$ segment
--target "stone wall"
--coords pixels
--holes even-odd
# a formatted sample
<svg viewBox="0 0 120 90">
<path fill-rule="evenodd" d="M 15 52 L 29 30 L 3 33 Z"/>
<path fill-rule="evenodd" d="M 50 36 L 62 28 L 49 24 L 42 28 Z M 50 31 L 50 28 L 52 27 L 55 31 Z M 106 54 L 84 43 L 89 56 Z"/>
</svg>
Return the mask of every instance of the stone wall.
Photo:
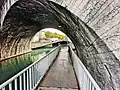
<svg viewBox="0 0 120 90">
<path fill-rule="evenodd" d="M 8 56 L 13 56 L 17 54 L 25 53 L 31 51 L 31 40 L 37 32 L 41 30 L 41 29 L 45 27 L 45 28 L 50 27 L 55 27 L 57 24 L 54 19 L 53 16 L 48 10 L 47 6 L 43 6 L 41 5 L 47 3 L 42 1 L 43 2 L 39 3 L 38 2 L 31 0 L 32 1 L 26 0 L 22 0 L 24 1 L 16 2 L 14 5 L 7 13 L 7 14 L 4 20 L 4 23 L 1 29 L 0 30 L 0 60 L 6 58 L 10 57 Z"/>
<path fill-rule="evenodd" d="M 13 7 L 11 6 L 19 0 L 1 0 L 0 3 L 0 28 L 1 28 L 4 22 L 4 20 L 8 11 L 9 11 L 10 7 Z"/>
<path fill-rule="evenodd" d="M 26 52 L 30 50 L 30 43 L 31 39 L 36 33 L 42 29 L 47 27 L 51 28 L 56 28 L 60 30 L 66 34 L 72 41 L 75 46 L 77 53 L 79 57 L 101 88 L 103 90 L 119 90 L 120 88 L 120 62 L 118 57 L 116 58 L 117 54 L 114 55 L 116 49 L 116 51 L 117 51 L 119 47 L 115 46 L 116 45 L 114 44 L 118 42 L 119 32 L 119 24 L 116 24 L 119 19 L 114 19 L 117 18 L 119 14 L 114 14 L 114 17 L 110 17 L 113 19 L 108 19 L 106 17 L 110 15 L 112 15 L 111 14 L 110 10 L 114 8 L 105 9 L 110 5 L 114 5 L 113 1 L 109 0 L 88 0 L 63 0 L 65 1 L 59 0 L 54 0 L 66 7 L 64 8 L 57 4 L 52 2 L 48 2 L 47 0 L 21 0 L 15 4 L 14 5 L 9 11 L 5 19 L 5 22 L 2 29 L 0 31 L 0 58 L 2 58 L 7 57 L 12 55 Z M 78 16 L 76 16 L 70 12 L 74 13 Z M 113 25 L 117 25 L 114 28 Z M 106 11 L 104 13 L 104 10 L 108 10 Z M 105 19 L 104 21 L 103 17 L 107 19 Z M 115 11 L 116 13 L 116 10 L 112 10 Z"/>
<path fill-rule="evenodd" d="M 77 17 L 68 11 L 58 5 L 57 5 L 54 3 L 53 7 L 51 4 L 51 7 L 55 9 L 52 10 L 55 10 L 54 13 L 58 12 L 56 16 L 59 22 L 61 22 L 62 26 L 64 27 L 63 32 L 67 34 L 70 38 L 74 44 L 76 48 L 78 55 L 79 56 L 81 60 L 87 68 L 96 81 L 98 83 L 102 90 L 119 90 L 120 88 L 120 82 L 120 63 L 119 59 L 117 59 L 112 50 L 107 46 L 106 42 L 105 42 L 96 34 L 97 32 L 95 31 L 87 25 Z"/>
<path fill-rule="evenodd" d="M 66 8 L 76 15 L 77 16 L 88 25 L 93 29 L 96 33 L 106 44 L 110 49 L 116 56 L 120 61 L 120 39 L 119 41 L 120 35 L 120 1 L 118 0 L 50 0 L 53 1 L 56 3 L 57 3 Z"/>
</svg>

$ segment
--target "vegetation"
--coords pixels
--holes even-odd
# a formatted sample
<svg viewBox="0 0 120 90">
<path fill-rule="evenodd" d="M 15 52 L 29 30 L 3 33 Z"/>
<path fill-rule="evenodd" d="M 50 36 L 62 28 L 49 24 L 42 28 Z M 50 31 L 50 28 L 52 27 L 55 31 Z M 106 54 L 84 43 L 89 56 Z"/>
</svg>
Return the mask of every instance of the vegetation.
<svg viewBox="0 0 120 90">
<path fill-rule="evenodd" d="M 52 38 L 65 39 L 66 37 L 66 36 L 59 34 L 55 32 L 55 33 L 47 31 L 45 33 L 45 37 L 48 38 Z"/>
</svg>

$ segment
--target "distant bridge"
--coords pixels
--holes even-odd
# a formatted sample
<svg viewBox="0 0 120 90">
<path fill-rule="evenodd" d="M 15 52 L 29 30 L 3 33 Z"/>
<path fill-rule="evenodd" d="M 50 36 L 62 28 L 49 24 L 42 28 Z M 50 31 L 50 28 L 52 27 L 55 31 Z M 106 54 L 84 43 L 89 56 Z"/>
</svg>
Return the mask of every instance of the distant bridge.
<svg viewBox="0 0 120 90">
<path fill-rule="evenodd" d="M 69 41 L 65 40 L 59 40 L 61 41 L 57 41 L 50 43 L 44 44 L 37 47 L 33 47 L 32 49 L 34 50 L 35 49 L 42 48 L 50 45 L 53 46 L 58 46 L 59 44 L 62 45 L 66 45 L 70 43 Z"/>
</svg>

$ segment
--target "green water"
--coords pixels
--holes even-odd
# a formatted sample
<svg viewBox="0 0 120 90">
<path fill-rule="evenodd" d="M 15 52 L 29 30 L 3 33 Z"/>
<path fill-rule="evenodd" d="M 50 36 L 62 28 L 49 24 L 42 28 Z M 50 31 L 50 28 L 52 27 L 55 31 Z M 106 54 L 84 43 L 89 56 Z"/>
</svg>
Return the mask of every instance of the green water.
<svg viewBox="0 0 120 90">
<path fill-rule="evenodd" d="M 53 47 L 49 48 L 42 48 L 35 50 L 34 50 L 30 53 L 18 56 L 4 61 L 0 62 L 0 84 L 4 82 L 19 72 L 29 65 L 33 63 L 34 61 L 38 60 L 44 55 L 53 49 Z"/>
</svg>

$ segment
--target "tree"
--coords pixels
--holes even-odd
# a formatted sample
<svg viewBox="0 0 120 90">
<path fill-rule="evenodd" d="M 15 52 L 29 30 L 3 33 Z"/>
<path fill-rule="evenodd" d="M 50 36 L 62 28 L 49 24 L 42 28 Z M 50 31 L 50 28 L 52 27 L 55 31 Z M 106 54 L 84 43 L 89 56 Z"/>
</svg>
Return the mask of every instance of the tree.
<svg viewBox="0 0 120 90">
<path fill-rule="evenodd" d="M 55 32 L 55 33 L 47 31 L 45 33 L 45 37 L 48 38 L 52 38 L 65 39 L 66 37 L 66 36 L 59 34 Z"/>
</svg>

